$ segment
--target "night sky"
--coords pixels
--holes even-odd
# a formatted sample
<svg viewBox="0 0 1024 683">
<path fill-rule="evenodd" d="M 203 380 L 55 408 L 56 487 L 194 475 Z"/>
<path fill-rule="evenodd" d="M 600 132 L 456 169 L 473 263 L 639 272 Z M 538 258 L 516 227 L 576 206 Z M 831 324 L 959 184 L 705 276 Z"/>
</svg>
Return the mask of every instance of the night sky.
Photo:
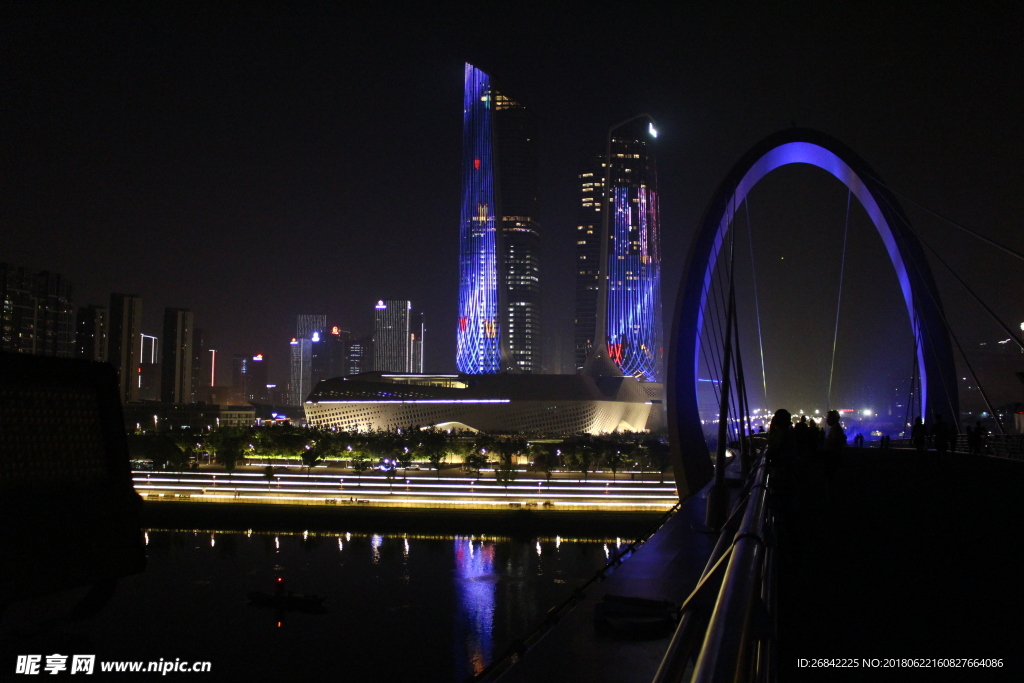
<svg viewBox="0 0 1024 683">
<path fill-rule="evenodd" d="M 297 313 L 322 312 L 359 335 L 371 332 L 373 304 L 380 298 L 407 298 L 427 313 L 427 371 L 454 372 L 463 61 L 478 65 L 540 118 L 542 282 L 548 351 L 561 347 L 571 364 L 576 173 L 601 148 L 609 124 L 644 111 L 657 120 L 666 319 L 670 314 L 691 235 L 714 189 L 736 160 L 761 137 L 794 124 L 827 132 L 856 150 L 896 191 L 1024 252 L 1019 220 L 1024 211 L 1021 10 L 944 8 L 931 4 L 866 11 L 862 2 L 824 12 L 818 6 L 695 9 L 684 5 L 557 3 L 541 14 L 499 3 L 323 12 L 297 6 L 127 5 L 5 3 L 0 11 L 0 261 L 60 272 L 76 284 L 75 304 L 107 303 L 111 290 L 142 295 L 145 333 L 158 333 L 164 306 L 189 307 L 221 354 L 265 352 L 273 380 L 287 381 L 285 360 Z M 750 198 L 771 406 L 816 407 L 826 399 L 847 190 L 820 171 L 790 168 L 766 179 Z M 876 401 L 872 388 L 909 373 L 912 350 L 905 311 L 878 237 L 855 206 L 851 219 L 834 401 Z M 915 225 L 1014 328 L 1024 319 L 1021 264 L 904 204 Z M 933 264 L 962 341 L 974 344 L 1005 339 Z M 1004 400 L 1019 400 L 1019 386 L 1009 385 Z M 758 363 L 755 346 L 745 349 L 748 366 Z"/>
</svg>

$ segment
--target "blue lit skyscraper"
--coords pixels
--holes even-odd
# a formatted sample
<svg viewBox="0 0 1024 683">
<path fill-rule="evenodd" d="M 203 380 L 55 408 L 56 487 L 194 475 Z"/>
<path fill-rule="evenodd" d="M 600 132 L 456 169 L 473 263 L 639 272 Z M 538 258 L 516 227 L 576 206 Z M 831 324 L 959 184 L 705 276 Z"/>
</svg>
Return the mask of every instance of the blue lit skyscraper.
<svg viewBox="0 0 1024 683">
<path fill-rule="evenodd" d="M 457 365 L 460 373 L 489 374 L 505 370 L 530 373 L 540 372 L 539 231 L 536 218 L 537 186 L 536 126 L 532 114 L 521 105 L 496 89 L 487 74 L 467 63 L 465 72 L 463 146 L 463 195 L 460 220 L 460 284 L 457 338 Z"/>
<path fill-rule="evenodd" d="M 596 170 L 581 175 L 584 213 L 578 226 L 577 247 L 577 311 L 576 316 L 577 366 L 590 350 L 589 345 L 603 338 L 607 355 L 625 375 L 648 381 L 659 381 L 662 372 L 663 350 L 662 311 L 660 285 L 660 233 L 655 154 L 652 145 L 657 133 L 649 116 L 641 115 L 616 126 L 609 131 L 607 158 L 602 169 L 605 179 L 599 182 Z M 605 245 L 594 239 L 595 225 L 600 219 Z M 603 274 L 597 276 L 591 262 L 597 256 Z M 599 207 L 593 198 L 599 191 L 602 199 Z M 600 289 L 593 293 L 595 283 Z"/>
</svg>

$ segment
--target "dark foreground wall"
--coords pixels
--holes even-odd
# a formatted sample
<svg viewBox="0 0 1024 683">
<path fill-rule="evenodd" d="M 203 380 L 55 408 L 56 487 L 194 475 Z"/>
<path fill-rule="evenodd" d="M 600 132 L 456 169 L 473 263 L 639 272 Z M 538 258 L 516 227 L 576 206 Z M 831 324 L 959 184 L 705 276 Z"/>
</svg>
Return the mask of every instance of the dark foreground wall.
<svg viewBox="0 0 1024 683">
<path fill-rule="evenodd" d="M 330 531 L 343 532 L 526 536 L 546 535 L 570 537 L 620 537 L 633 540 L 649 530 L 662 513 L 553 512 L 549 511 L 493 511 L 370 507 L 347 507 L 331 508 L 304 506 L 146 501 L 143 506 L 143 525 L 149 528 L 279 531 Z"/>
</svg>

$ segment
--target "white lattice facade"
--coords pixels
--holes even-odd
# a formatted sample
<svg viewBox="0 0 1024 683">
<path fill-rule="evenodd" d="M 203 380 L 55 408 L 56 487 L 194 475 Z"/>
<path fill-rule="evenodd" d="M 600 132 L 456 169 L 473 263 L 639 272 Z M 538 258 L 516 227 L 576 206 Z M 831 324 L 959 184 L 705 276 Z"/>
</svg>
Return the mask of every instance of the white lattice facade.
<svg viewBox="0 0 1024 683">
<path fill-rule="evenodd" d="M 418 385 L 415 376 L 404 376 L 395 383 L 377 375 L 340 378 L 323 382 L 304 405 L 307 422 L 312 427 L 362 431 L 402 429 L 435 425 L 465 427 L 481 431 L 502 431 L 568 435 L 582 433 L 598 434 L 624 430 L 641 431 L 646 428 L 651 406 L 638 383 L 628 379 L 613 388 L 612 395 L 604 396 L 593 382 L 577 376 L 546 376 L 557 378 L 545 382 L 545 376 L 492 376 L 488 379 L 456 380 L 445 387 Z"/>
</svg>

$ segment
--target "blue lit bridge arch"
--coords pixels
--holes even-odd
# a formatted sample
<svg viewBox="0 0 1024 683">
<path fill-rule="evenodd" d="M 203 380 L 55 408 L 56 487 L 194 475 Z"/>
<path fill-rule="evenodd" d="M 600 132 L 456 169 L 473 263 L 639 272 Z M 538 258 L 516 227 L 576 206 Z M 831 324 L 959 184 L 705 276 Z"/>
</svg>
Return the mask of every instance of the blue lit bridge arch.
<svg viewBox="0 0 1024 683">
<path fill-rule="evenodd" d="M 667 390 L 669 430 L 676 481 L 681 497 L 699 489 L 712 478 L 713 469 L 698 411 L 697 385 L 700 342 L 711 279 L 734 214 L 752 188 L 769 172 L 789 164 L 809 164 L 824 170 L 842 182 L 861 203 L 878 232 L 894 268 L 908 312 L 916 348 L 920 415 L 949 411 L 956 416 L 959 411 L 954 356 L 944 321 L 939 294 L 922 247 L 909 228 L 909 221 L 893 195 L 874 172 L 858 155 L 834 138 L 814 130 L 794 128 L 771 135 L 753 146 L 732 168 L 708 204 L 689 253 L 677 298 L 670 338 Z"/>
</svg>

